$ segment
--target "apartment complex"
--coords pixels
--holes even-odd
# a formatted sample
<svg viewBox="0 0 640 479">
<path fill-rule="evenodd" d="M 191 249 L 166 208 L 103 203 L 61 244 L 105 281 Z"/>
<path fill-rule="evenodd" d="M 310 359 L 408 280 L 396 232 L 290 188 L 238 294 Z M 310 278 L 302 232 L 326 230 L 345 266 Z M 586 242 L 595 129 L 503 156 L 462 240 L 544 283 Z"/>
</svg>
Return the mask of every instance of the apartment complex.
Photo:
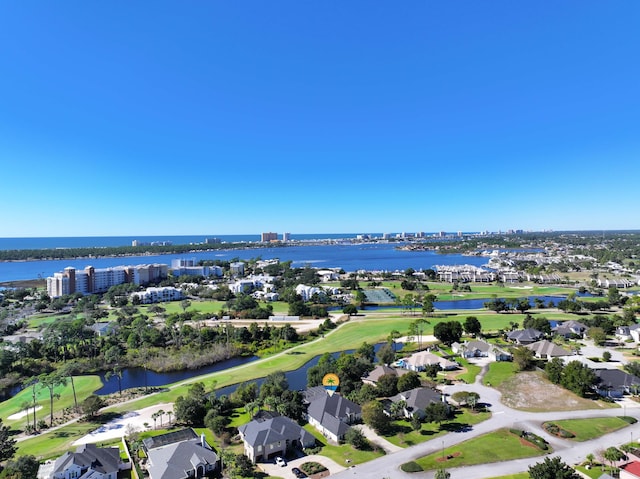
<svg viewBox="0 0 640 479">
<path fill-rule="evenodd" d="M 105 292 L 111 287 L 119 284 L 128 283 L 142 285 L 168 278 L 168 264 L 148 264 L 147 265 L 125 266 L 97 269 L 89 265 L 83 270 L 77 270 L 72 267 L 65 268 L 62 272 L 57 272 L 51 277 L 47 277 L 47 293 L 53 298 L 78 292 L 84 295 Z"/>
<path fill-rule="evenodd" d="M 188 275 L 195 276 L 201 275 L 206 277 L 210 276 L 223 277 L 223 271 L 221 267 L 217 266 L 203 266 L 199 265 L 198 260 L 194 258 L 182 258 L 180 259 L 173 259 L 171 265 L 171 269 L 174 276 Z"/>
<path fill-rule="evenodd" d="M 266 242 L 277 241 L 278 239 L 278 234 L 274 232 L 265 232 L 261 233 L 261 242 Z"/>
</svg>

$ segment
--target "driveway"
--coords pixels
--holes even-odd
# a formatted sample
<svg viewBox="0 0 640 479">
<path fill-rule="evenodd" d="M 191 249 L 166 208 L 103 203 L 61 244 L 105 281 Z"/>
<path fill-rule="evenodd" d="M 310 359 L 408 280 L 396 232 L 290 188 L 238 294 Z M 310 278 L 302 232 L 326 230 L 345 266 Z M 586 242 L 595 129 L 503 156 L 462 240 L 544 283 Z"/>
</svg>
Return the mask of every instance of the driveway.
<svg viewBox="0 0 640 479">
<path fill-rule="evenodd" d="M 318 455 L 311 455 L 307 456 L 302 456 L 298 458 L 287 461 L 287 465 L 284 467 L 279 466 L 272 462 L 268 463 L 259 463 L 257 467 L 270 476 L 279 477 L 286 479 L 296 479 L 295 475 L 290 470 L 295 467 L 300 468 L 300 465 L 306 462 L 316 462 L 326 467 L 332 475 L 345 470 L 347 468 L 324 456 Z"/>
</svg>

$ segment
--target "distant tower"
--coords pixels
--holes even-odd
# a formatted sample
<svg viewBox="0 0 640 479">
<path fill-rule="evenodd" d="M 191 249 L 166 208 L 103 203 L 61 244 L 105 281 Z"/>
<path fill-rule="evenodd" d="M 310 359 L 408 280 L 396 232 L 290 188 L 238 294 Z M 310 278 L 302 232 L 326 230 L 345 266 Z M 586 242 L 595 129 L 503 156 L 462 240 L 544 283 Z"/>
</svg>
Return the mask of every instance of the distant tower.
<svg viewBox="0 0 640 479">
<path fill-rule="evenodd" d="M 282 235 L 284 243 L 285 242 L 290 241 L 290 235 L 292 235 L 288 232 L 286 232 Z"/>
<path fill-rule="evenodd" d="M 277 241 L 278 237 L 277 233 L 271 232 L 263 232 L 261 235 L 261 242 L 264 242 Z"/>
</svg>

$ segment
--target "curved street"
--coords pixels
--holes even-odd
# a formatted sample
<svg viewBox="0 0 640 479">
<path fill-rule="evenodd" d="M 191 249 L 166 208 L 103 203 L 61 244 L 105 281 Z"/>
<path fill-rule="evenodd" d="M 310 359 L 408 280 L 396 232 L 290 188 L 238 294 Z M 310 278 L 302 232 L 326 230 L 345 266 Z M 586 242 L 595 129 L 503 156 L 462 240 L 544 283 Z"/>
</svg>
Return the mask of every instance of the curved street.
<svg viewBox="0 0 640 479">
<path fill-rule="evenodd" d="M 459 390 L 473 391 L 479 394 L 483 403 L 488 404 L 492 415 L 490 419 L 472 427 L 465 432 L 452 432 L 438 438 L 415 445 L 362 464 L 331 476 L 342 479 L 354 477 L 382 479 L 432 479 L 436 471 L 428 471 L 417 473 L 405 473 L 399 468 L 402 464 L 439 451 L 454 445 L 501 428 L 515 428 L 532 432 L 546 439 L 552 448 L 551 456 L 560 456 L 565 463 L 573 465 L 583 461 L 587 454 L 629 442 L 640 437 L 640 422 L 590 441 L 578 442 L 564 440 L 548 434 L 540 426 L 544 421 L 623 415 L 620 408 L 580 410 L 569 411 L 529 412 L 513 409 L 502 404 L 500 394 L 497 390 L 480 384 L 486 368 L 481 371 L 474 384 L 463 384 L 444 387 L 445 393 L 451 394 Z M 536 457 L 457 468 L 446 468 L 451 475 L 451 479 L 473 479 L 491 478 L 527 471 L 529 466 L 543 460 L 544 455 Z M 624 398 L 625 415 L 640 419 L 640 404 Z"/>
</svg>

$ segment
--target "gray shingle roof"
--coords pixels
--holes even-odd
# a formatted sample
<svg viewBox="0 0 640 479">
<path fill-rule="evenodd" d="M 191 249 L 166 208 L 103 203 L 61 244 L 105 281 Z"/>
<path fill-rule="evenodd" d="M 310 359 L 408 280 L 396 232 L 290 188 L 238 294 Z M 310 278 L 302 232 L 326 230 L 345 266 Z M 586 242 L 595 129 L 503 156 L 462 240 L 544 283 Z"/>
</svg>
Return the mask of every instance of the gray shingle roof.
<svg viewBox="0 0 640 479">
<path fill-rule="evenodd" d="M 304 444 L 312 440 L 313 436 L 301 427 L 293 420 L 284 416 L 281 416 L 263 421 L 252 421 L 239 427 L 238 430 L 243 434 L 244 440 L 254 448 L 259 445 L 265 445 L 272 444 L 279 441 L 294 440 L 299 440 Z"/>
<path fill-rule="evenodd" d="M 351 422 L 352 418 L 361 414 L 362 410 L 359 405 L 337 394 L 330 396 L 325 393 L 324 396 L 320 395 L 313 401 L 309 404 L 307 414 L 312 418 L 318 421 L 325 429 L 338 436 L 342 436 L 349 428 L 348 423 Z"/>
<path fill-rule="evenodd" d="M 73 464 L 77 465 L 84 471 L 91 469 L 102 474 L 106 474 L 110 472 L 117 472 L 119 468 L 120 458 L 119 448 L 115 447 L 107 448 L 99 448 L 94 444 L 85 444 L 78 447 L 74 453 L 68 452 L 56 459 L 52 473 L 58 473 L 63 471 Z"/>
</svg>

